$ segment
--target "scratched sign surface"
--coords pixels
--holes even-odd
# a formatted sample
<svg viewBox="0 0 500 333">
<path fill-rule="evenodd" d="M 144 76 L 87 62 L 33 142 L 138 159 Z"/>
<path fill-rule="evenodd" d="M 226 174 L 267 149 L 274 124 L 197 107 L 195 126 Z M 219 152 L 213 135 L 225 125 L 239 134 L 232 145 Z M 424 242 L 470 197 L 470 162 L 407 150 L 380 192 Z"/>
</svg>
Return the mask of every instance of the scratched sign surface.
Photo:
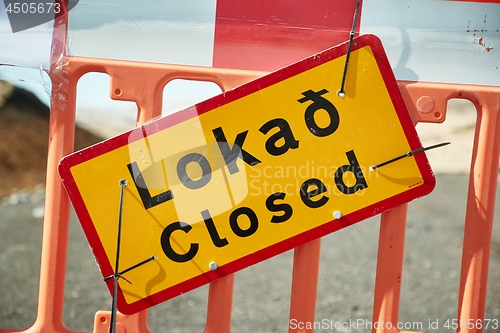
<svg viewBox="0 0 500 333">
<path fill-rule="evenodd" d="M 128 182 L 124 194 L 120 267 L 130 267 L 154 255 L 156 259 L 123 275 L 134 284 L 119 279 L 118 310 L 127 314 L 141 310 L 307 242 L 429 193 L 433 188 L 435 181 L 424 152 L 373 170 L 369 167 L 421 147 L 420 143 L 379 39 L 367 34 L 354 40 L 343 99 L 338 96 L 347 50 L 346 42 L 175 114 L 155 121 L 66 157 L 61 161 L 59 169 L 62 180 L 76 211 L 104 277 L 112 275 L 116 256 L 117 222 L 122 178 Z"/>
</svg>

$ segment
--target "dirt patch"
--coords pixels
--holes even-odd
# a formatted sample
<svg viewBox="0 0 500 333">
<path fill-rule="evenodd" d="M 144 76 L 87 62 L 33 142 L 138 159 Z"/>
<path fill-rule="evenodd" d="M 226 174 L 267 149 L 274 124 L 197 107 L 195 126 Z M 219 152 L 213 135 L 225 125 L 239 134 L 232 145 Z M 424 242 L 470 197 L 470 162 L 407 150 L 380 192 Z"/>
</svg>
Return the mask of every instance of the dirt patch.
<svg viewBox="0 0 500 333">
<path fill-rule="evenodd" d="M 15 87 L 6 98 L 5 103 L 0 108 L 0 131 L 1 135 L 0 146 L 0 199 L 23 189 L 31 192 L 37 188 L 43 187 L 45 183 L 48 148 L 49 119 L 50 113 L 49 108 L 30 92 Z M 82 129 L 77 127 L 75 134 L 75 148 L 80 149 L 101 141 L 102 139 Z"/>
</svg>

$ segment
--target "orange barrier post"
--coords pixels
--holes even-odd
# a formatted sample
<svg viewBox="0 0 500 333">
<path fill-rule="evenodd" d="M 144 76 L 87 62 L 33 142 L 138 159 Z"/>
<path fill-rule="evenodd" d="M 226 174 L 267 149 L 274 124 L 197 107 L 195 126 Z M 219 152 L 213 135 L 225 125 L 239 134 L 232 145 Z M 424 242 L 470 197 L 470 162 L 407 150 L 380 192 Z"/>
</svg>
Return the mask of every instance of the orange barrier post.
<svg viewBox="0 0 500 333">
<path fill-rule="evenodd" d="M 459 305 L 458 319 L 460 326 L 457 332 L 482 332 L 485 309 L 493 220 L 498 175 L 500 134 L 500 90 L 495 93 L 489 93 L 485 92 L 474 94 L 471 98 L 478 110 L 478 116 L 472 160 L 466 215 L 460 284 Z"/>
<path fill-rule="evenodd" d="M 381 218 L 376 277 L 374 296 L 373 323 L 391 323 L 391 327 L 397 327 L 398 319 L 401 287 L 404 255 L 404 247 L 406 227 L 406 218 L 408 205 L 406 204 L 395 208 L 387 212 L 381 214 Z M 398 332 L 397 328 L 395 329 L 386 329 L 387 325 L 381 326 L 377 324 L 378 328 L 373 328 L 372 332 Z"/>
<path fill-rule="evenodd" d="M 298 322 L 313 322 L 315 317 L 315 312 L 317 292 L 320 256 L 321 240 L 317 239 L 298 247 L 294 251 L 294 263 L 292 277 L 292 282 L 290 306 L 290 320 L 294 319 Z M 307 333 L 314 331 L 310 329 L 293 329 L 289 326 L 289 332 L 300 333 Z"/>
<path fill-rule="evenodd" d="M 215 281 L 209 284 L 209 289 L 207 315 L 206 327 L 203 333 L 230 333 L 231 316 L 234 280 L 234 274 L 231 274 Z"/>
<path fill-rule="evenodd" d="M 71 331 L 62 323 L 62 317 L 64 297 L 64 284 L 65 278 L 69 220 L 69 202 L 61 183 L 57 171 L 57 166 L 61 158 L 73 151 L 74 140 L 75 112 L 67 112 L 67 106 L 76 103 L 76 94 L 66 90 L 66 83 L 54 80 L 52 90 L 57 93 L 52 93 L 49 136 L 49 148 L 47 168 L 45 212 L 44 221 L 40 281 L 37 319 L 31 329 L 35 332 L 45 331 L 66 333 Z"/>
</svg>

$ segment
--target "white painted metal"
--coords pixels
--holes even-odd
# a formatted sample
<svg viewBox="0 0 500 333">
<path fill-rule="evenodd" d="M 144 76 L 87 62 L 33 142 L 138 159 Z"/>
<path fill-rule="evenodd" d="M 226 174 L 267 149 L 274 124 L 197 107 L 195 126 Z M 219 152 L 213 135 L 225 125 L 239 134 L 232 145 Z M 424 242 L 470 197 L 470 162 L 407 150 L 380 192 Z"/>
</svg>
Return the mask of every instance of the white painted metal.
<svg viewBox="0 0 500 333">
<path fill-rule="evenodd" d="M 473 2 L 430 0 L 363 0 L 360 33 L 373 33 L 381 38 L 398 80 L 474 84 L 499 86 L 500 82 L 500 4 Z"/>
</svg>

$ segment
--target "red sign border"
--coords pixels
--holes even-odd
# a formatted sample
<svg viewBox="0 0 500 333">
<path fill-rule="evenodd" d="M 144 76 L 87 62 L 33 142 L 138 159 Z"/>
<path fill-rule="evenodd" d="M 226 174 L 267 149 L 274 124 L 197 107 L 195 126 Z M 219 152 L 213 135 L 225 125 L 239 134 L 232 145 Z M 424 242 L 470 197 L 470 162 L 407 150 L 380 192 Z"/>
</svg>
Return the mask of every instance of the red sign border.
<svg viewBox="0 0 500 333">
<path fill-rule="evenodd" d="M 130 304 L 127 303 L 121 290 L 119 288 L 118 303 L 118 310 L 125 314 L 133 314 L 235 272 L 338 230 L 430 193 L 435 185 L 435 178 L 424 154 L 416 154 L 414 157 L 424 180 L 423 184 L 392 197 L 344 216 L 338 220 L 333 220 L 295 236 L 221 266 L 216 270 L 202 274 Z M 348 46 L 348 42 L 338 45 L 231 90 L 184 110 L 141 126 L 144 133 L 154 133 L 207 112 L 289 78 L 346 54 Z M 114 275 L 113 264 L 109 261 L 70 170 L 74 166 L 130 143 L 130 131 L 64 157 L 59 164 L 59 174 L 77 215 L 104 277 Z M 407 136 L 408 142 L 412 150 L 420 148 L 421 144 L 384 50 L 380 39 L 373 35 L 363 35 L 353 39 L 352 52 L 366 46 L 370 46 L 378 65 L 381 74 L 403 129 Z M 107 284 L 111 294 L 113 291 L 113 280 L 108 280 Z"/>
</svg>

